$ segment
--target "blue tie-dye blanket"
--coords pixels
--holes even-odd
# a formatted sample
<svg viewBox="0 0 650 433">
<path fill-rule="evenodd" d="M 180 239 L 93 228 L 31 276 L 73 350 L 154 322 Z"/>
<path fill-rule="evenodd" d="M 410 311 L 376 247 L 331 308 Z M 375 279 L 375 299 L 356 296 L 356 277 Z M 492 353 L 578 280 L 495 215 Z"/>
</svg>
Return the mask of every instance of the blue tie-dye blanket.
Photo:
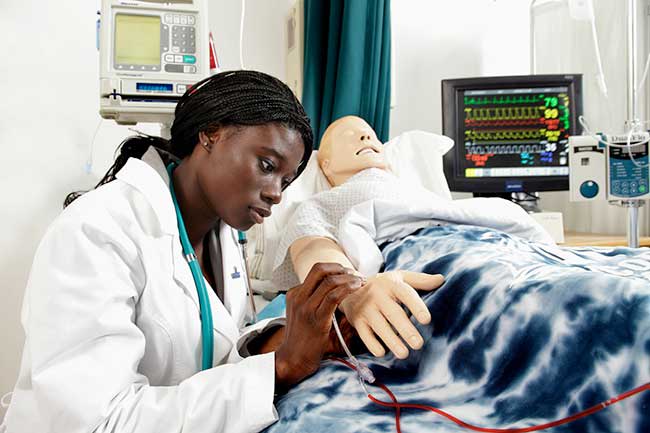
<svg viewBox="0 0 650 433">
<path fill-rule="evenodd" d="M 423 297 L 433 316 L 431 324 L 417 327 L 427 342 L 421 351 L 413 351 L 407 360 L 399 360 L 389 355 L 380 360 L 364 354 L 358 358 L 370 366 L 378 380 L 389 386 L 401 403 L 421 403 L 441 408 L 467 422 L 484 427 L 509 428 L 545 423 L 573 414 L 625 391 L 650 381 L 650 250 L 577 248 L 561 248 L 532 243 L 497 231 L 478 227 L 449 225 L 424 229 L 401 240 L 382 246 L 386 271 L 399 269 L 443 274 L 447 280 L 438 290 Z M 351 370 L 335 361 L 325 361 L 318 373 L 301 383 L 276 402 L 280 420 L 266 432 L 395 432 L 395 410 L 378 406 L 369 401 Z M 549 430 L 555 433 L 650 433 L 650 392 L 645 392 L 576 422 Z M 401 426 L 404 433 L 468 431 L 431 412 L 404 409 L 401 418 Z M 390 400 L 378 387 L 369 387 L 374 396 L 384 401 Z"/>
</svg>

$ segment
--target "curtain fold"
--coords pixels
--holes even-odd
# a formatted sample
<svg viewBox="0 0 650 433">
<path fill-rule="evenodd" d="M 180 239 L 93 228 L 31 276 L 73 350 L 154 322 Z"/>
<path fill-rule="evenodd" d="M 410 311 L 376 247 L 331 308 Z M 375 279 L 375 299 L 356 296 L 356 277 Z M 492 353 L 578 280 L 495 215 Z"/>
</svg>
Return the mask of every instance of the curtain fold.
<svg viewBox="0 0 650 433">
<path fill-rule="evenodd" d="M 317 149 L 323 132 L 331 122 L 345 115 L 356 115 L 365 119 L 375 130 L 380 140 L 387 141 L 389 134 L 390 98 L 390 59 L 391 55 L 390 0 L 305 0 L 305 36 L 303 104 L 312 121 L 312 125 L 316 138 L 315 145 Z"/>
</svg>

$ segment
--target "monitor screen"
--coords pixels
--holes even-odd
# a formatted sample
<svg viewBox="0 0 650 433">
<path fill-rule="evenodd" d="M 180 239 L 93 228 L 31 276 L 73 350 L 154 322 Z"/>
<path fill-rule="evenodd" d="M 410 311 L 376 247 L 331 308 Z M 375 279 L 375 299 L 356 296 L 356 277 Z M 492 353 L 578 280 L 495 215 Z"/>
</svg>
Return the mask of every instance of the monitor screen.
<svg viewBox="0 0 650 433">
<path fill-rule="evenodd" d="M 115 19 L 115 63 L 123 65 L 159 65 L 161 60 L 161 50 L 160 46 L 161 34 L 161 20 L 159 16 L 130 15 L 124 14 L 116 14 Z"/>
<path fill-rule="evenodd" d="M 491 77 L 451 80 L 443 80 L 443 133 L 454 140 L 455 146 L 445 157 L 445 173 L 452 190 L 479 193 L 531 192 L 568 189 L 569 161 L 568 136 L 577 134 L 576 121 L 581 109 L 579 75 L 545 75 L 540 76 Z"/>
</svg>

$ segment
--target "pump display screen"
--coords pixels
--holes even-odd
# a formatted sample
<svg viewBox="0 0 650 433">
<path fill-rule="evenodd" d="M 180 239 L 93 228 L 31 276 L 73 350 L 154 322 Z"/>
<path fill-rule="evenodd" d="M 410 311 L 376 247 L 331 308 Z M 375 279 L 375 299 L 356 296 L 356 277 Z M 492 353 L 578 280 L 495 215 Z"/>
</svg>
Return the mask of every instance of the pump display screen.
<svg viewBox="0 0 650 433">
<path fill-rule="evenodd" d="M 159 65 L 161 56 L 161 18 L 154 16 L 131 15 L 123 14 L 117 14 L 115 17 L 115 61 L 117 64 L 130 65 Z"/>
</svg>

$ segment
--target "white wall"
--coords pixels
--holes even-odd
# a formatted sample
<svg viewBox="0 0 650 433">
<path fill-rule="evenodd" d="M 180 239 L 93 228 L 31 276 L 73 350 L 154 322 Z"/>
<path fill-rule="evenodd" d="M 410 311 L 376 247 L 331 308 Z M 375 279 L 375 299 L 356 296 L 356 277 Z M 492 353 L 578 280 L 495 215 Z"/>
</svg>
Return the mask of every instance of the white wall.
<svg viewBox="0 0 650 433">
<path fill-rule="evenodd" d="M 391 2 L 392 24 L 395 64 L 396 99 L 397 104 L 391 113 L 390 132 L 391 138 L 410 129 L 421 129 L 442 134 L 442 123 L 440 85 L 441 79 L 493 75 L 527 74 L 529 69 L 529 50 L 528 1 L 520 0 L 399 0 Z"/>
<path fill-rule="evenodd" d="M 95 28 L 99 1 L 67 0 L 64 8 L 61 2 L 47 2 L 32 0 L 1 0 L 0 5 L 0 46 L 5 55 L 0 64 L 0 144 L 2 169 L 0 173 L 0 227 L 0 278 L 2 282 L 0 308 L 0 396 L 12 389 L 17 375 L 24 338 L 19 316 L 26 281 L 36 247 L 48 225 L 60 212 L 63 198 L 69 191 L 91 187 L 109 167 L 116 147 L 131 131 L 104 120 L 98 130 L 94 146 L 92 173 L 87 174 L 84 169 L 93 135 L 100 121 L 98 113 L 98 56 L 95 46 Z M 286 76 L 284 15 L 288 12 L 290 1 L 248 0 L 244 40 L 244 59 L 246 68 L 262 70 L 284 80 Z M 210 24 L 223 69 L 239 69 L 239 0 L 210 0 Z M 151 133 L 158 133 L 158 126 L 138 124 L 138 129 Z M 0 420 L 4 413 L 0 408 Z"/>
</svg>

